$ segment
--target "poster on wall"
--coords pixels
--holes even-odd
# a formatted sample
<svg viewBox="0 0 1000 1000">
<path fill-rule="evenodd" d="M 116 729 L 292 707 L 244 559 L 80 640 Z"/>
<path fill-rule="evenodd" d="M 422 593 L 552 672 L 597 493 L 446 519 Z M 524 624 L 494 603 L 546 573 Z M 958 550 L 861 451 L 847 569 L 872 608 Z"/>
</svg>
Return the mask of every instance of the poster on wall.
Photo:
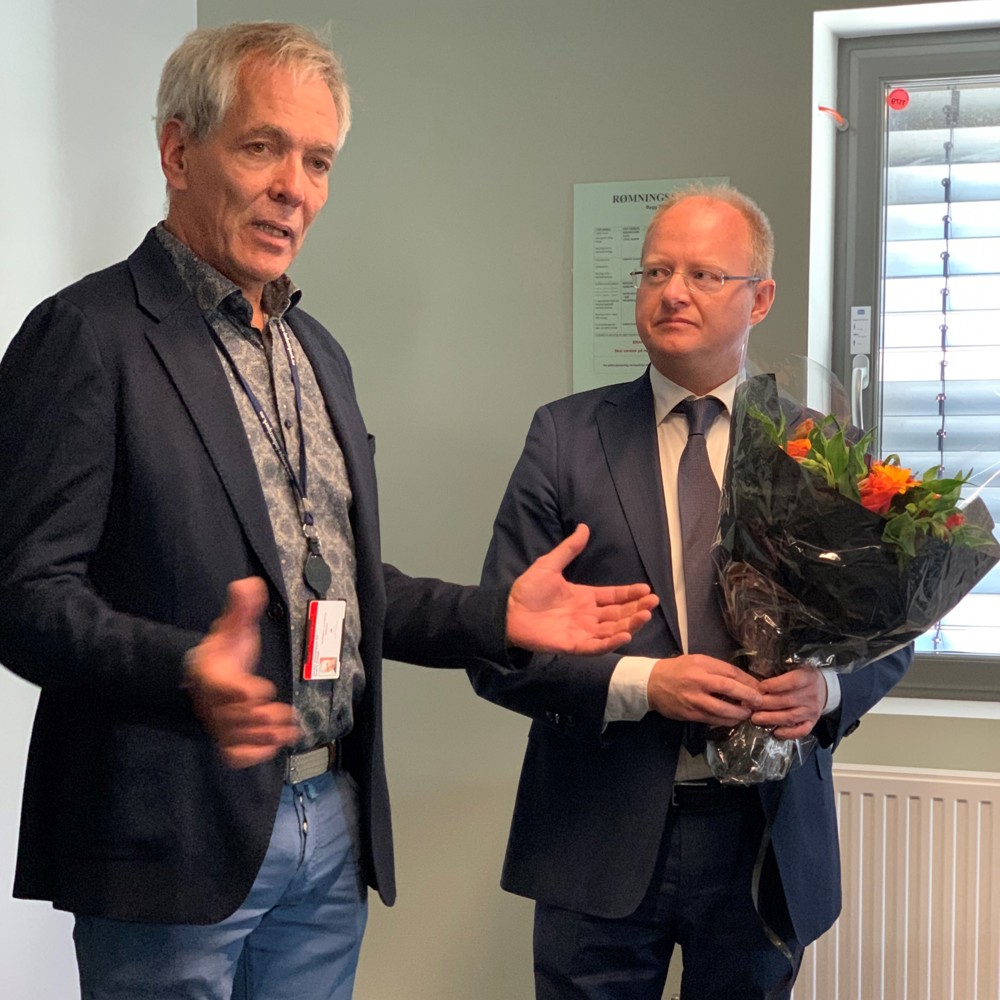
<svg viewBox="0 0 1000 1000">
<path fill-rule="evenodd" d="M 655 211 L 672 191 L 693 183 L 711 184 L 728 182 L 728 178 L 681 179 L 574 184 L 573 283 L 573 391 L 579 391 L 633 379 L 644 371 L 648 358 L 636 330 L 634 320 L 635 289 L 629 273 L 638 269 L 646 226 Z"/>
</svg>

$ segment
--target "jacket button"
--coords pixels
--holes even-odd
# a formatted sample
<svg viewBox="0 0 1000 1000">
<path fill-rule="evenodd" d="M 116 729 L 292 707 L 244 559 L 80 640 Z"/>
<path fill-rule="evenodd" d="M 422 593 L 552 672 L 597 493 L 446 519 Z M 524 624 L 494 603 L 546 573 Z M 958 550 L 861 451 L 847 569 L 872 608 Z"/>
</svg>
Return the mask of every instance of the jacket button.
<svg viewBox="0 0 1000 1000">
<path fill-rule="evenodd" d="M 266 612 L 268 618 L 272 621 L 280 623 L 284 621 L 286 617 L 284 605 L 276 601 L 269 605 Z"/>
</svg>

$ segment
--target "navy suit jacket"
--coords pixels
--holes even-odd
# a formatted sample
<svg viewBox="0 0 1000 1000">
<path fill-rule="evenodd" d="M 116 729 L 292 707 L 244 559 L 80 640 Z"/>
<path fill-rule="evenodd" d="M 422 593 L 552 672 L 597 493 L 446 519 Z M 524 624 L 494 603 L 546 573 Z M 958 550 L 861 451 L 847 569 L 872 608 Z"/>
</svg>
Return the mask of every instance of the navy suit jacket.
<svg viewBox="0 0 1000 1000">
<path fill-rule="evenodd" d="M 281 759 L 239 772 L 226 768 L 181 687 L 183 654 L 199 640 L 224 605 L 227 583 L 255 574 L 267 581 L 270 602 L 261 623 L 260 673 L 275 683 L 281 700 L 291 699 L 288 603 L 262 490 L 240 416 L 204 317 L 152 231 L 129 259 L 68 287 L 33 310 L 0 364 L 0 627 L 0 661 L 41 688 L 27 765 L 14 895 L 52 900 L 59 908 L 122 919 L 193 923 L 218 921 L 245 899 L 266 850 L 282 785 Z M 389 904 L 395 895 L 390 822 L 381 730 L 381 656 L 439 666 L 466 666 L 476 654 L 504 660 L 505 593 L 409 578 L 381 561 L 373 444 L 357 406 L 349 362 L 341 348 L 321 325 L 296 307 L 286 317 L 315 371 L 350 477 L 366 689 L 341 756 L 360 789 L 363 874 Z"/>
<path fill-rule="evenodd" d="M 529 562 L 582 521 L 590 525 L 591 542 L 566 573 L 574 581 L 591 584 L 622 584 L 645 579 L 661 599 L 652 621 L 618 652 L 598 657 L 534 656 L 529 668 L 515 674 L 482 667 L 469 673 L 481 695 L 533 718 L 516 801 L 503 875 L 504 888 L 546 903 L 597 916 L 615 918 L 632 913 L 649 886 L 666 819 L 682 732 L 681 723 L 650 713 L 641 721 L 613 723 L 601 731 L 610 677 L 622 653 L 666 658 L 681 651 L 672 583 L 671 560 L 651 387 L 646 374 L 636 381 L 575 395 L 538 409 L 497 516 L 483 574 L 484 584 L 510 582 Z M 840 869 L 831 770 L 832 749 L 849 728 L 894 685 L 909 664 L 910 652 L 905 650 L 841 679 L 843 700 L 839 713 L 816 726 L 822 745 L 782 783 L 760 786 L 765 809 L 774 816 L 772 843 L 780 881 L 769 863 L 761 890 L 761 905 L 770 912 L 782 889 L 798 940 L 812 941 L 833 922 L 840 908 Z"/>
</svg>

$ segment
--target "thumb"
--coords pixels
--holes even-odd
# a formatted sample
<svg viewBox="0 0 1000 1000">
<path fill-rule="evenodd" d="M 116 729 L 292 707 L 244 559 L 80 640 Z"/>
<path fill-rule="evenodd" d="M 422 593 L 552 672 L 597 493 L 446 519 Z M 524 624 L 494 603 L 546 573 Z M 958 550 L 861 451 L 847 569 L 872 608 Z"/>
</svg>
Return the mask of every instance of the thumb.
<svg viewBox="0 0 1000 1000">
<path fill-rule="evenodd" d="M 571 534 L 551 550 L 539 558 L 536 562 L 544 562 L 548 568 L 561 573 L 585 548 L 589 539 L 589 529 L 586 524 L 580 523 Z"/>
<path fill-rule="evenodd" d="M 267 584 L 259 577 L 248 577 L 231 582 L 227 588 L 227 600 L 224 609 L 214 624 L 213 632 L 237 634 L 247 629 L 255 629 L 268 600 Z"/>
</svg>

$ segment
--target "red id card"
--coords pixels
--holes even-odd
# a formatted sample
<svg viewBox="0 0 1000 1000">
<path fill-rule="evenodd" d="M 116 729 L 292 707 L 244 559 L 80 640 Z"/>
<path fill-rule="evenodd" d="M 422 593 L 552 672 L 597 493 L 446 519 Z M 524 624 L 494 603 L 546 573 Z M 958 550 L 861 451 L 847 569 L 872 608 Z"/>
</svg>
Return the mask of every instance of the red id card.
<svg viewBox="0 0 1000 1000">
<path fill-rule="evenodd" d="M 305 657 L 302 676 L 306 680 L 327 680 L 339 678 L 340 673 L 344 622 L 346 613 L 346 600 L 318 600 L 309 602 Z"/>
</svg>

